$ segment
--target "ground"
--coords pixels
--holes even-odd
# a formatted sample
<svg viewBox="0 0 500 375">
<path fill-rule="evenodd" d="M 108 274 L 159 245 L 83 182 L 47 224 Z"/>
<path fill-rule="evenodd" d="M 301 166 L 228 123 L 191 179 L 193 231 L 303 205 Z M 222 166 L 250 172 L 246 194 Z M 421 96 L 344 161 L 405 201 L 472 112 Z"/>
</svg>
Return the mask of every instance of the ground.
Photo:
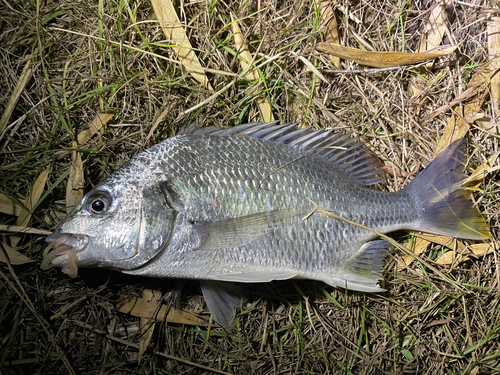
<svg viewBox="0 0 500 375">
<path fill-rule="evenodd" d="M 429 163 L 450 119 L 452 107 L 462 109 L 482 96 L 477 112 L 483 121 L 473 123 L 468 134 L 468 174 L 498 152 L 498 112 L 487 88 L 473 97 L 464 94 L 474 75 L 488 67 L 487 23 L 499 8 L 495 1 L 454 2 L 444 10 L 447 26 L 441 45 L 459 44 L 454 53 L 436 60 L 430 71 L 414 65 L 381 71 L 344 60 L 335 68 L 328 54 L 315 50 L 316 43 L 325 41 L 325 25 L 316 2 L 307 0 L 230 2 L 184 1 L 173 4 L 213 90 L 195 80 L 178 58 L 162 30 L 149 1 L 10 1 L 0 7 L 0 111 L 5 111 L 28 61 L 30 65 L 27 83 L 0 133 L 0 193 L 18 201 L 25 200 L 37 187 L 36 180 L 44 170 L 49 172 L 27 226 L 49 231 L 64 217 L 71 152 L 77 150 L 82 159 L 85 192 L 137 153 L 173 135 L 186 123 L 224 127 L 261 120 L 258 103 L 270 102 L 275 120 L 320 128 L 329 127 L 356 135 L 370 146 L 388 168 L 387 180 L 377 188 L 396 192 Z M 126 277 L 114 271 L 82 270 L 78 278 L 69 278 L 58 269 L 40 270 L 45 235 L 30 234 L 22 235 L 16 249 L 37 262 L 8 267 L 4 262 L 0 268 L 0 372 L 7 374 L 208 374 L 213 372 L 240 374 L 422 374 L 489 374 L 500 372 L 500 271 L 496 252 L 445 265 L 436 262 L 446 249 L 432 243 L 416 262 L 401 268 L 402 251 L 394 250 L 385 262 L 384 294 L 367 294 L 334 289 L 319 282 L 300 280 L 246 286 L 245 299 L 231 330 L 158 322 L 147 350 L 138 363 L 139 318 L 106 307 L 105 303 L 120 293 L 139 297 L 144 289 L 171 290 L 175 281 Z M 424 0 L 405 2 L 375 0 L 368 2 L 334 2 L 341 45 L 367 50 L 416 52 L 436 2 Z M 498 171 L 492 171 L 473 192 L 473 199 L 485 217 L 496 240 L 499 233 L 499 198 Z M 260 74 L 252 80 L 242 74 L 241 56 L 237 54 L 231 20 L 236 19 Z M 181 308 L 208 320 L 209 315 L 196 282 L 187 282 L 182 292 Z M 100 111 L 115 115 L 83 146 L 72 142 Z M 16 224 L 16 216 L 0 212 L 2 228 Z M 410 91 L 416 76 L 421 76 L 422 91 L 415 97 Z M 396 233 L 394 237 L 404 245 L 415 240 L 412 234 Z M 0 243 L 11 244 L 13 232 L 4 231 Z"/>
</svg>

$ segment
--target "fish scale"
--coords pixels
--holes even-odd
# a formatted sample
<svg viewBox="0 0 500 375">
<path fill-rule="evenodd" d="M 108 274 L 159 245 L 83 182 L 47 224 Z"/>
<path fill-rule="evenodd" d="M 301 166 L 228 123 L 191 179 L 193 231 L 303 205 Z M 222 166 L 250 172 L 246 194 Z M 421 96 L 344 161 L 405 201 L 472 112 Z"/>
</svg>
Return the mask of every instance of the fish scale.
<svg viewBox="0 0 500 375">
<path fill-rule="evenodd" d="M 485 239 L 491 235 L 479 211 L 470 204 L 470 193 L 461 187 L 464 177 L 459 167 L 464 161 L 463 142 L 454 142 L 405 188 L 392 194 L 367 187 L 381 181 L 380 162 L 369 153 L 366 148 L 347 135 L 303 129 L 297 130 L 295 125 L 246 124 L 230 129 L 188 127 L 178 136 L 169 139 L 139 154 L 91 190 L 47 239 L 55 248 L 50 255 L 53 264 L 72 274 L 80 267 L 108 267 L 135 275 L 200 279 L 204 297 L 216 321 L 227 327 L 231 325 L 237 303 L 227 282 L 262 282 L 294 278 L 321 280 L 330 285 L 366 292 L 384 291 L 378 284 L 384 259 L 391 245 L 378 239 L 374 231 L 385 233 L 402 229 L 418 230 L 471 239 Z M 338 220 L 316 209 L 317 205 L 322 209 L 345 220 Z M 349 223 L 345 219 L 366 226 L 369 230 Z"/>
<path fill-rule="evenodd" d="M 405 194 L 395 195 L 369 189 L 341 171 L 333 171 L 327 162 L 312 157 L 297 159 L 303 154 L 294 148 L 288 149 L 288 153 L 279 155 L 277 148 L 251 138 L 226 138 L 222 139 L 198 136 L 182 138 L 170 143 L 161 144 L 164 150 L 150 149 L 150 154 L 169 154 L 169 148 L 181 150 L 185 147 L 190 151 L 197 150 L 195 167 L 191 169 L 184 168 L 185 158 L 175 165 L 168 165 L 182 186 L 174 185 L 181 192 L 185 192 L 186 212 L 190 212 L 190 219 L 196 222 L 221 220 L 238 215 L 242 216 L 272 209 L 278 210 L 292 208 L 311 212 L 315 206 L 306 198 L 333 212 L 351 212 L 348 218 L 379 231 L 389 231 L 401 228 L 402 224 L 410 222 L 409 202 Z M 320 279 L 331 277 L 332 271 L 356 253 L 363 243 L 376 237 L 373 233 L 334 219 L 316 215 L 305 221 L 298 217 L 288 224 L 297 230 L 297 236 L 295 241 L 287 233 L 288 229 L 277 229 L 245 246 L 217 251 L 192 253 L 192 257 L 186 257 L 184 264 L 178 264 L 174 276 L 205 279 L 226 272 L 246 272 L 267 268 L 293 269 L 300 272 L 299 276 Z M 171 263 L 167 253 L 157 263 L 134 273 L 162 277 L 173 276 L 161 265 Z M 247 199 L 243 203 L 239 198 L 239 181 L 253 181 L 252 187 L 247 187 Z M 317 236 L 326 227 L 326 222 L 333 222 L 333 229 L 328 238 Z M 226 201 L 219 209 L 202 203 L 214 201 L 217 196 Z M 196 189 L 192 189 L 199 173 L 205 175 L 207 184 L 198 185 Z M 235 144 L 240 145 L 248 157 L 243 159 L 234 152 Z M 325 265 L 320 268 L 309 259 L 323 258 Z M 258 187 L 263 178 L 274 171 L 274 173 Z M 297 248 L 297 243 L 304 244 L 302 250 Z M 284 167 L 282 166 L 294 160 L 299 159 Z M 295 256 L 298 250 L 301 256 Z"/>
</svg>

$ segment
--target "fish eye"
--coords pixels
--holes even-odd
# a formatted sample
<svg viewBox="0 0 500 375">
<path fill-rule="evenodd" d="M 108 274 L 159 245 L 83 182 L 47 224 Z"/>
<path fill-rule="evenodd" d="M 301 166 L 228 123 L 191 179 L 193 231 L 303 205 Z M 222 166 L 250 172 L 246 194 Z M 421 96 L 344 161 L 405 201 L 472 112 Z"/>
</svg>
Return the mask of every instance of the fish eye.
<svg viewBox="0 0 500 375">
<path fill-rule="evenodd" d="M 88 197 L 87 202 L 87 210 L 95 214 L 99 214 L 103 213 L 107 211 L 111 205 L 111 197 L 106 193 L 102 192 L 98 192 Z"/>
</svg>

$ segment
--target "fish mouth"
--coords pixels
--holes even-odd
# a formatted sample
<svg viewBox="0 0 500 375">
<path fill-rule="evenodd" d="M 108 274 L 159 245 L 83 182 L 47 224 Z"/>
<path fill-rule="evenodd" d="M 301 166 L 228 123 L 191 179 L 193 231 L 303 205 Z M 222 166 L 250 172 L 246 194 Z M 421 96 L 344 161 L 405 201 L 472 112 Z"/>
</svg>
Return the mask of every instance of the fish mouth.
<svg viewBox="0 0 500 375">
<path fill-rule="evenodd" d="M 62 268 L 62 272 L 67 274 L 71 277 L 75 277 L 78 272 L 78 266 L 83 264 L 78 260 L 77 253 L 85 250 L 89 242 L 89 236 L 81 234 L 74 234 L 54 232 L 45 239 L 49 244 L 43 255 L 43 260 L 41 266 L 41 268 L 45 270 L 54 267 L 58 267 Z"/>
</svg>

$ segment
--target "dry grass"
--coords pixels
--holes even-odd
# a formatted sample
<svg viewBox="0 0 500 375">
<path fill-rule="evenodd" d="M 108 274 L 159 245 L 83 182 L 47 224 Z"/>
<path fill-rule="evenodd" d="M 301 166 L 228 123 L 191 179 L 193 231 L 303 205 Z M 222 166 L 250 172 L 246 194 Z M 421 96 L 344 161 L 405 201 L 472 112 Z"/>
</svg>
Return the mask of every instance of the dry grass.
<svg viewBox="0 0 500 375">
<path fill-rule="evenodd" d="M 448 8 L 449 32 L 460 45 L 451 57 L 440 59 L 426 78 L 427 85 L 418 100 L 411 100 L 407 91 L 414 67 L 378 72 L 349 73 L 358 66 L 344 61 L 341 72 L 335 69 L 328 56 L 314 51 L 314 44 L 322 41 L 319 13 L 311 1 L 197 2 L 181 2 L 180 20 L 189 25 L 188 35 L 215 91 L 228 87 L 216 97 L 189 76 L 177 59 L 154 17 L 150 2 L 109 1 L 38 2 L 13 0 L 0 7 L 0 108 L 5 108 L 28 59 L 34 71 L 11 116 L 0 142 L 0 191 L 18 200 L 27 198 L 39 173 L 52 166 L 47 187 L 31 218 L 30 227 L 52 229 L 62 216 L 72 141 L 86 123 L 102 110 L 116 110 L 116 116 L 81 151 L 86 181 L 85 192 L 136 153 L 174 134 L 180 126 L 192 122 L 223 127 L 259 120 L 257 101 L 266 96 L 272 103 L 274 117 L 284 122 L 299 121 L 304 125 L 339 127 L 359 135 L 374 147 L 387 165 L 395 164 L 406 177 L 428 164 L 450 115 L 449 109 L 426 123 L 419 121 L 462 94 L 472 74 L 487 61 L 485 16 L 493 3 L 480 0 L 456 3 Z M 284 282 L 247 286 L 248 304 L 238 311 L 237 324 L 229 331 L 158 323 L 149 350 L 138 364 L 138 318 L 111 311 L 98 304 L 121 292 L 139 296 L 143 287 L 169 291 L 172 281 L 131 278 L 110 271 L 84 270 L 78 279 L 69 279 L 58 270 L 40 271 L 38 264 L 0 269 L 0 373 L 5 374 L 133 374 L 207 374 L 216 371 L 239 374 L 403 374 L 487 374 L 500 372 L 500 272 L 496 254 L 439 270 L 454 282 L 447 282 L 422 264 L 416 263 L 399 272 L 397 268 L 398 252 L 387 261 L 385 286 L 389 292 L 379 295 L 347 292 L 309 281 Z M 375 0 L 368 2 L 341 3 L 352 15 L 351 19 L 338 9 L 341 44 L 359 48 L 363 41 L 378 51 L 415 51 L 432 5 L 428 0 L 405 2 Z M 232 39 L 231 15 L 240 20 L 240 27 L 262 73 L 260 82 L 250 82 L 238 76 L 241 70 Z M 497 238 L 499 231 L 499 173 L 488 176 L 474 196 Z M 474 125 L 470 132 L 470 172 L 498 150 L 498 129 L 488 132 Z M 208 317 L 196 283 L 188 282 L 183 292 L 182 308 Z M 19 251 L 40 261 L 45 236 L 23 235 Z M 390 177 L 383 189 L 398 190 L 408 181 L 403 177 Z M 310 72 L 300 57 L 307 59 L 329 80 L 328 85 Z M 481 110 L 496 121 L 499 115 L 488 99 Z M 431 262 L 444 251 L 435 245 L 423 256 Z M 0 224 L 15 224 L 15 216 L 0 214 Z M 65 312 L 55 319 L 50 318 L 65 306 Z M 165 115 L 148 137 L 162 111 Z"/>
</svg>

